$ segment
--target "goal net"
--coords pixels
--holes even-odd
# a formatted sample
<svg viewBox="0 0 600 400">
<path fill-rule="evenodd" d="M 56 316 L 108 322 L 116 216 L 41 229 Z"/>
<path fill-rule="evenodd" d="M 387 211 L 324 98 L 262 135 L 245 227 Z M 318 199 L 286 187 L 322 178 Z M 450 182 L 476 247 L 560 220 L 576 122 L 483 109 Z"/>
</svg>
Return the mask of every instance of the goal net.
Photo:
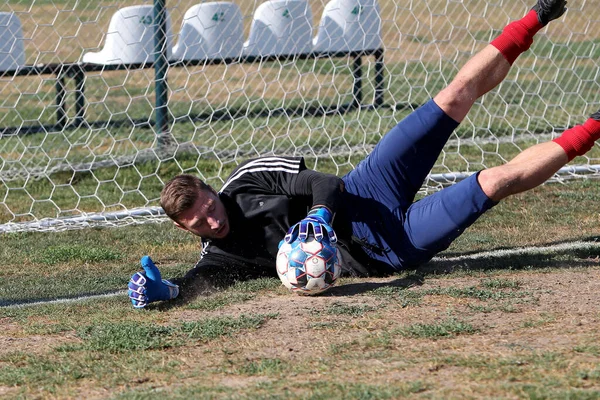
<svg viewBox="0 0 600 400">
<path fill-rule="evenodd" d="M 533 4 L 519 0 L 484 1 L 320 0 L 282 0 L 268 10 L 260 0 L 236 1 L 215 10 L 215 3 L 180 0 L 167 0 L 163 54 L 171 59 L 166 74 L 166 131 L 158 127 L 155 88 L 157 72 L 153 67 L 154 3 L 99 0 L 15 0 L 0 6 L 0 231 L 55 230 L 95 225 L 115 225 L 164 220 L 158 201 L 161 188 L 167 180 L 180 173 L 194 173 L 218 190 L 232 169 L 248 158 L 272 154 L 305 156 L 310 168 L 342 175 L 354 167 L 395 124 L 442 89 L 471 56 L 491 41 L 507 23 L 523 16 Z M 569 3 L 568 14 L 539 33 L 530 51 L 520 57 L 501 86 L 478 101 L 453 135 L 422 188 L 423 193 L 439 190 L 481 169 L 504 163 L 526 147 L 553 138 L 600 107 L 600 2 L 594 1 Z M 559 181 L 598 175 L 599 145 L 588 156 L 577 158 L 554 178 Z M 291 20 L 292 51 L 277 41 L 275 51 L 290 57 L 260 57 L 286 20 Z M 383 65 L 371 51 L 358 58 L 354 51 L 361 48 L 383 51 Z M 198 48 L 199 39 L 185 42 L 187 35 L 199 34 L 208 45 Z M 198 5 L 206 6 L 207 15 L 198 14 Z M 229 22 L 215 32 L 212 24 Z M 337 21 L 338 27 L 326 31 L 326 25 Z M 177 57 L 187 57 L 195 62 L 177 62 Z M 344 28 L 356 36 L 344 36 Z"/>
</svg>

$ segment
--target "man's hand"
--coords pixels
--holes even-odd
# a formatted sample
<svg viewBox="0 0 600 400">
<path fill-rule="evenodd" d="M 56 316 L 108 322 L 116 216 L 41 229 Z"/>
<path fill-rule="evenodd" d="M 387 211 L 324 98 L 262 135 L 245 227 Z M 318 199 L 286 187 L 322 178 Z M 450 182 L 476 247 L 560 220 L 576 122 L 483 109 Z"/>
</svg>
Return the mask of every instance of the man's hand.
<svg viewBox="0 0 600 400">
<path fill-rule="evenodd" d="M 179 293 L 179 287 L 167 280 L 161 279 L 161 275 L 159 269 L 155 265 L 149 256 L 144 256 L 141 260 L 141 264 L 144 270 L 143 272 L 137 272 L 132 276 L 128 286 L 128 294 L 134 308 L 142 308 L 152 302 L 160 300 L 168 300 L 177 297 Z"/>
<path fill-rule="evenodd" d="M 303 242 L 306 241 L 310 233 L 311 229 L 315 239 L 320 243 L 326 235 L 331 244 L 335 244 L 337 241 L 337 237 L 331 225 L 333 216 L 330 210 L 325 207 L 317 207 L 312 209 L 304 219 L 290 228 L 285 236 L 284 241 L 287 243 L 291 243 L 298 239 Z"/>
</svg>

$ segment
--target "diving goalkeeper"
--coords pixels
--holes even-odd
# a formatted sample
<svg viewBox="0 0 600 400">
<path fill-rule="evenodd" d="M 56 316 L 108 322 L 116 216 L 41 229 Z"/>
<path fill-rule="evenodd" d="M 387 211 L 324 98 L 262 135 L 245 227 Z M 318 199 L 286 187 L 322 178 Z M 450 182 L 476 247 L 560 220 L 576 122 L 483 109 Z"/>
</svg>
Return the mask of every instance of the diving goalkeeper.
<svg viewBox="0 0 600 400">
<path fill-rule="evenodd" d="M 267 275 L 276 277 L 275 260 L 281 238 L 289 242 L 299 236 L 304 239 L 310 227 L 319 236 L 335 241 L 342 255 L 342 274 L 359 276 L 386 275 L 402 270 L 418 267 L 446 248 L 484 213 L 508 196 L 528 190 L 542 184 L 573 158 L 586 153 L 600 137 L 600 112 L 595 113 L 587 121 L 568 130 L 555 140 L 530 147 L 504 165 L 483 170 L 458 183 L 415 202 L 414 198 L 453 131 L 465 117 L 476 100 L 501 82 L 518 56 L 529 48 L 536 33 L 551 21 L 563 15 L 566 9 L 566 0 L 540 0 L 525 17 L 506 26 L 498 37 L 466 63 L 451 83 L 432 99 L 409 115 L 384 136 L 368 157 L 342 178 L 308 169 L 302 158 L 265 157 L 245 162 L 234 171 L 218 192 L 193 175 L 179 175 L 167 183 L 161 193 L 161 205 L 175 225 L 202 238 L 205 244 L 200 262 L 186 275 L 186 279 L 210 278 L 222 274 L 236 275 L 240 279 Z M 135 274 L 129 284 L 129 295 L 135 307 L 143 307 L 156 300 L 166 300 L 178 296 L 179 286 L 163 279 L 149 257 L 142 259 L 143 271 Z"/>
</svg>

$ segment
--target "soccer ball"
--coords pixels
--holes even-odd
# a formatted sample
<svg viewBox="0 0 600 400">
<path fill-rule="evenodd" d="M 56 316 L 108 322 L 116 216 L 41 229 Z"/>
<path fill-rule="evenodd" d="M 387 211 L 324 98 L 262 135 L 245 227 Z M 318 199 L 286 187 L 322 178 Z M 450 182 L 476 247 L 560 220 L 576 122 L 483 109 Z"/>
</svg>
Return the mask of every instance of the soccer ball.
<svg viewBox="0 0 600 400">
<path fill-rule="evenodd" d="M 321 293 L 333 286 L 340 275 L 341 271 L 341 256 L 339 251 L 336 246 L 332 245 L 326 240 L 319 242 L 310 236 L 305 243 L 297 240 L 292 243 L 283 243 L 278 252 L 276 261 L 277 271 L 279 277 L 284 285 L 290 290 L 299 294 L 314 294 Z"/>
</svg>

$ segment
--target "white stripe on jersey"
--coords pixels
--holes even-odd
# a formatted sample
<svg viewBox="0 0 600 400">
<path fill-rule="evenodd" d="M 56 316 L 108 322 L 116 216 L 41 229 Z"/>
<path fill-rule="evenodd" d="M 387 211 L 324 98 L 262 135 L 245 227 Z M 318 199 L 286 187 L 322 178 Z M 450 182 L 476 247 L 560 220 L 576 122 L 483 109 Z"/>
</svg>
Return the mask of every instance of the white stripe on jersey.
<svg viewBox="0 0 600 400">
<path fill-rule="evenodd" d="M 228 185 L 246 173 L 250 172 L 267 171 L 281 171 L 295 174 L 299 173 L 299 168 L 301 159 L 293 160 L 277 157 L 264 157 L 249 162 L 237 171 L 227 180 L 221 188 L 220 192 L 224 191 Z"/>
</svg>

